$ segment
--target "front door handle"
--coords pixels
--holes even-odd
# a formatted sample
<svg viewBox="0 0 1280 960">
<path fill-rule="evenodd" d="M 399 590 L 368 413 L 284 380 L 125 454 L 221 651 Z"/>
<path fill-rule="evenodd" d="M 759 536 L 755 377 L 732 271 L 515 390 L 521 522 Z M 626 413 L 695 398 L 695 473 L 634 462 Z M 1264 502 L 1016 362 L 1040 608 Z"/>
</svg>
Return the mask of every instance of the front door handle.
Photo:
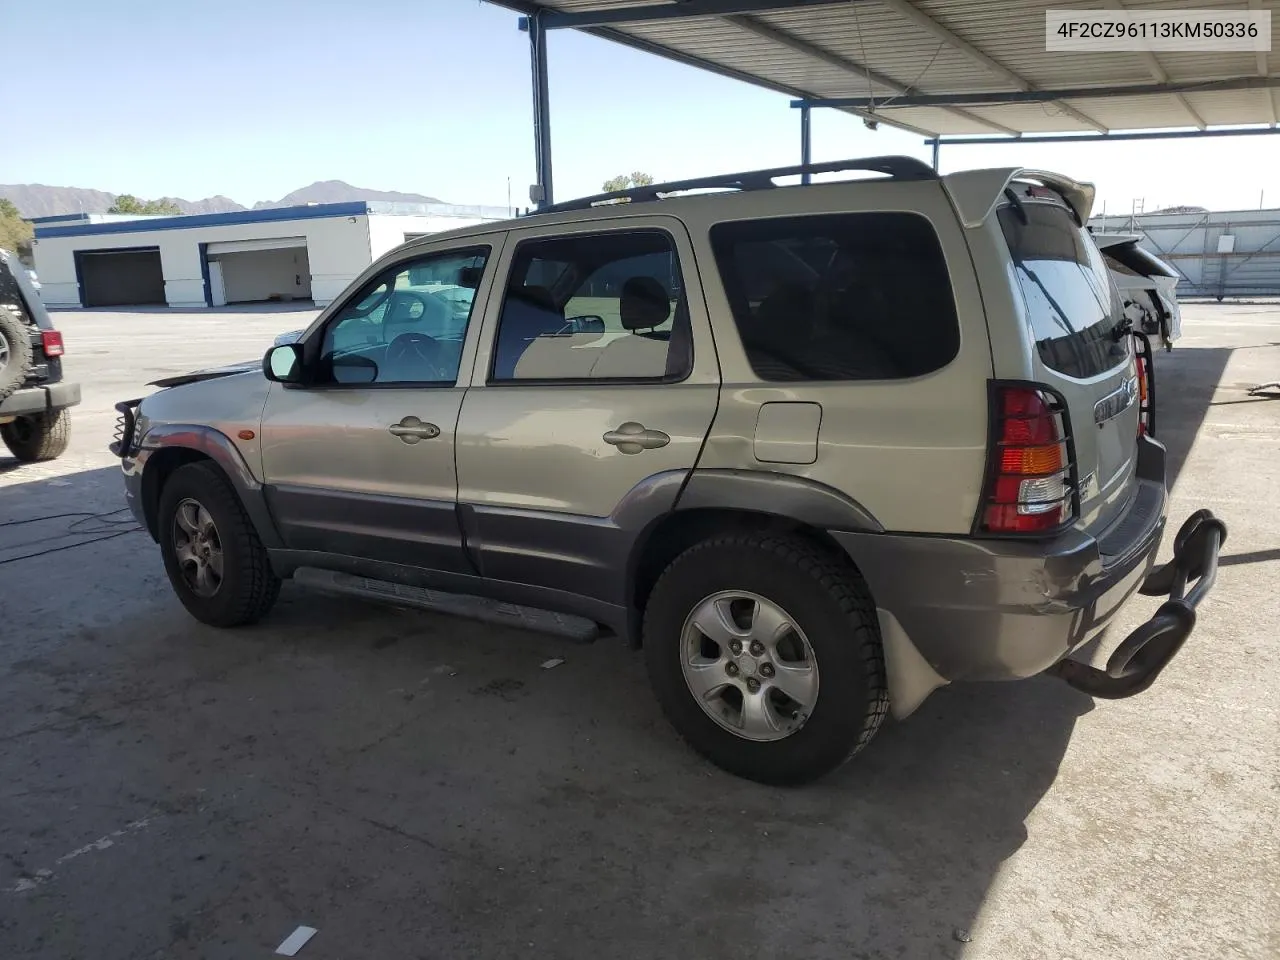
<svg viewBox="0 0 1280 960">
<path fill-rule="evenodd" d="M 388 429 L 389 433 L 397 437 L 407 444 L 415 444 L 423 440 L 434 439 L 440 435 L 439 427 L 431 423 L 425 422 L 415 416 L 406 416 L 399 423 L 390 425 Z"/>
<path fill-rule="evenodd" d="M 616 446 L 622 454 L 637 454 L 646 449 L 661 448 L 670 442 L 670 436 L 661 431 L 648 429 L 641 424 L 631 420 L 622 424 L 616 429 L 605 433 L 602 438 L 606 443 Z"/>
</svg>

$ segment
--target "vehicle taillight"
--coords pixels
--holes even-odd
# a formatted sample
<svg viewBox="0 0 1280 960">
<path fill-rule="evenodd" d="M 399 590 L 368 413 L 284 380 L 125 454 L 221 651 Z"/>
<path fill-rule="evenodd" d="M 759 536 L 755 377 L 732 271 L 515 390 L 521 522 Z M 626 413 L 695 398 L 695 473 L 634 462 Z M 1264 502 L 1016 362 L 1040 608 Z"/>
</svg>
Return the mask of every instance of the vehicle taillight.
<svg viewBox="0 0 1280 960">
<path fill-rule="evenodd" d="M 47 358 L 54 358 L 64 356 L 65 350 L 62 335 L 59 331 L 42 331 L 41 335 L 43 351 Z"/>
<path fill-rule="evenodd" d="M 992 393 L 993 419 L 987 486 L 984 495 L 980 526 L 981 532 L 1003 534 L 1031 534 L 1057 530 L 1073 520 L 1075 499 L 1071 483 L 1070 447 L 1066 412 L 1051 395 L 1036 387 L 1021 385 L 996 385 Z"/>
</svg>

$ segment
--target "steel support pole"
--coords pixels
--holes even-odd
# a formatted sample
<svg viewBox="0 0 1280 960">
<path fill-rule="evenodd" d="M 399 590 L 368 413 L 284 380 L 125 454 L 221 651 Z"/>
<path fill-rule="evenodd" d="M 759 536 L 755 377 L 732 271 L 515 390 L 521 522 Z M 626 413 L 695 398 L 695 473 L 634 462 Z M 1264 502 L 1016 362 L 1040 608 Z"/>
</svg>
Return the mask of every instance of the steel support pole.
<svg viewBox="0 0 1280 960">
<path fill-rule="evenodd" d="M 535 143 L 535 160 L 536 182 L 530 190 L 530 200 L 540 207 L 554 203 L 553 192 L 549 91 L 547 65 L 547 33 L 540 14 L 534 14 L 528 18 L 533 96 L 533 116 Z"/>
<path fill-rule="evenodd" d="M 932 142 L 932 167 L 936 173 L 939 169 L 940 148 L 941 144 L 940 138 L 935 137 Z"/>
<path fill-rule="evenodd" d="M 812 160 L 811 149 L 811 111 L 809 107 L 805 106 L 800 108 L 801 122 L 801 164 L 804 169 L 801 175 L 801 182 L 808 185 L 811 181 L 811 175 L 809 169 Z"/>
</svg>

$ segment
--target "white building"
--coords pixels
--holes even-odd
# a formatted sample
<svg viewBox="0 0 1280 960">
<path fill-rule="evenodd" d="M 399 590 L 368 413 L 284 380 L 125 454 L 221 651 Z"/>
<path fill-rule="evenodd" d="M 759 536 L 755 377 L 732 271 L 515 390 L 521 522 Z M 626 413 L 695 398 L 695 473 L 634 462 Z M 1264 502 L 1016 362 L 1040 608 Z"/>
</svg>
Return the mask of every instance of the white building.
<svg viewBox="0 0 1280 960">
<path fill-rule="evenodd" d="M 55 307 L 140 305 L 152 304 L 191 308 L 247 302 L 313 300 L 318 307 L 328 304 L 376 257 L 407 240 L 442 231 L 507 218 L 507 208 L 359 201 L 175 217 L 127 217 L 84 214 L 35 219 L 33 251 L 45 303 Z"/>
</svg>

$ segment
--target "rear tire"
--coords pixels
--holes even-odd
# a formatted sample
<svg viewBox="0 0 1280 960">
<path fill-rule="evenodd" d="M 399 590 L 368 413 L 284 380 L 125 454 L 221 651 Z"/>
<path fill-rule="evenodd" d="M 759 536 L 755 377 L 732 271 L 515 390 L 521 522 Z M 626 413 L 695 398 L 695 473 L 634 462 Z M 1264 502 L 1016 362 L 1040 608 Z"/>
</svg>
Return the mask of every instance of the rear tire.
<svg viewBox="0 0 1280 960">
<path fill-rule="evenodd" d="M 650 681 L 667 718 L 692 747 L 716 765 L 739 776 L 769 784 L 802 784 L 831 772 L 862 750 L 878 730 L 888 710 L 883 653 L 874 604 L 858 573 L 800 538 L 754 534 L 722 537 L 695 545 L 675 559 L 658 580 L 645 607 L 643 636 Z M 710 610 L 728 610 L 732 629 L 721 638 L 742 648 L 762 618 L 782 622 L 773 663 L 767 645 L 759 660 L 749 660 L 714 642 L 705 644 L 708 634 L 693 622 Z M 807 711 L 794 708 L 786 692 L 770 688 L 781 685 L 788 666 L 806 663 L 812 657 L 812 701 Z M 755 679 L 756 695 L 768 700 L 771 729 L 748 717 L 749 680 Z M 698 697 L 693 691 L 699 681 L 721 685 L 723 692 Z M 795 661 L 782 652 L 785 644 L 806 651 Z M 734 702 L 741 704 L 737 721 L 731 717 Z M 694 675 L 707 668 L 710 682 Z M 759 718 L 758 702 L 750 715 Z"/>
<path fill-rule="evenodd" d="M 265 615 L 274 604 L 282 584 L 271 567 L 269 557 L 233 487 L 216 465 L 204 460 L 178 468 L 166 482 L 160 496 L 157 530 L 166 572 L 178 598 L 191 615 L 201 622 L 215 627 L 232 627 L 251 624 Z"/>
<path fill-rule="evenodd" d="M 48 411 L 32 415 L 21 416 L 9 423 L 0 425 L 0 437 L 5 445 L 18 460 L 29 463 L 52 460 L 62 455 L 68 447 L 70 438 L 70 411 L 66 408 L 54 411 Z"/>
</svg>

